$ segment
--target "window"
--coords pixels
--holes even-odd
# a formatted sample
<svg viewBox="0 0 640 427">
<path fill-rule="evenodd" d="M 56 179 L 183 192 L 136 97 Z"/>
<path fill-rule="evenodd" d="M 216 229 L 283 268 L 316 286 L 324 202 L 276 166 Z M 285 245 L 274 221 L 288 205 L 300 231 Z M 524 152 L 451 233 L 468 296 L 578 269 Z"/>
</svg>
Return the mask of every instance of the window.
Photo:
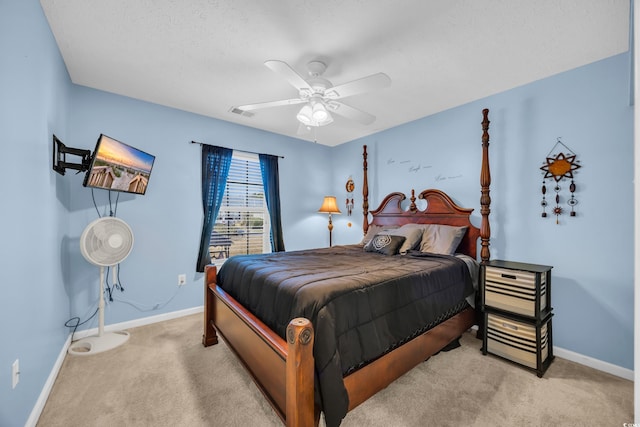
<svg viewBox="0 0 640 427">
<path fill-rule="evenodd" d="M 257 155 L 234 151 L 231 163 L 222 205 L 212 231 L 209 249 L 211 257 L 213 263 L 218 263 L 233 255 L 271 252 L 269 217 L 265 197 L 260 167 L 260 163 Z"/>
</svg>

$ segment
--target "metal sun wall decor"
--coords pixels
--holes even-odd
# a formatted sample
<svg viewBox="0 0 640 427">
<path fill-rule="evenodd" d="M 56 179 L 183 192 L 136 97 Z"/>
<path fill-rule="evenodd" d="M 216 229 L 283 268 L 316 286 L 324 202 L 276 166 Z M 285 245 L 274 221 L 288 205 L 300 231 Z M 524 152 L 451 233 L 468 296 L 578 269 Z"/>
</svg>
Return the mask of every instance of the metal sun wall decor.
<svg viewBox="0 0 640 427">
<path fill-rule="evenodd" d="M 555 206 L 552 211 L 556 218 L 556 224 L 559 224 L 559 216 L 565 212 L 560 205 L 561 199 L 560 193 L 561 189 L 560 182 L 566 179 L 571 179 L 569 187 L 570 196 L 566 202 L 571 208 L 570 214 L 571 218 L 576 216 L 575 207 L 578 202 L 575 196 L 576 187 L 573 174 L 576 170 L 580 168 L 579 160 L 576 160 L 577 155 L 557 138 L 557 142 L 547 156 L 544 165 L 540 168 L 543 172 L 543 181 L 541 189 L 542 195 L 542 199 L 541 203 L 542 209 L 542 217 L 546 219 L 547 215 L 546 208 L 548 204 L 546 198 L 547 187 L 546 186 L 546 180 L 553 177 L 554 182 L 553 190 L 555 193 Z M 566 152 L 562 151 L 565 148 Z"/>
</svg>

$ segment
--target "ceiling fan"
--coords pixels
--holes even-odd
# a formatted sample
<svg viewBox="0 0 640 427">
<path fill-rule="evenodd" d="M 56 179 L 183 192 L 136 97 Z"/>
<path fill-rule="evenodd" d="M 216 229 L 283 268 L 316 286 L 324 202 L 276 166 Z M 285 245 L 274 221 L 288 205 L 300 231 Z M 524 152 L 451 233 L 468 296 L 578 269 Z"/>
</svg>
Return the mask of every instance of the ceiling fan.
<svg viewBox="0 0 640 427">
<path fill-rule="evenodd" d="M 305 79 L 285 62 L 277 60 L 268 60 L 264 64 L 273 71 L 283 76 L 298 92 L 300 97 L 296 98 L 245 105 L 234 108 L 244 111 L 298 104 L 304 104 L 297 114 L 297 118 L 302 125 L 315 127 L 327 125 L 333 121 L 332 112 L 348 119 L 367 125 L 375 121 L 375 116 L 339 101 L 344 98 L 370 91 L 387 87 L 391 84 L 391 80 L 385 73 L 378 73 L 342 84 L 335 86 L 328 80 L 322 77 L 327 65 L 320 61 L 312 61 L 307 64 L 309 77 Z"/>
</svg>

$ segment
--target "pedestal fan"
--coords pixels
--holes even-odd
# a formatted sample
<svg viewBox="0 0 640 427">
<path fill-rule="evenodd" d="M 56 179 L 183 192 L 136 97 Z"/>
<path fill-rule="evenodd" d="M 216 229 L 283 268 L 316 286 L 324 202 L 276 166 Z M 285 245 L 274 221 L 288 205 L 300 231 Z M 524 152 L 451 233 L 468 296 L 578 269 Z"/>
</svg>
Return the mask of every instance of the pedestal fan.
<svg viewBox="0 0 640 427">
<path fill-rule="evenodd" d="M 116 271 L 117 265 L 129 255 L 133 245 L 133 234 L 131 228 L 123 221 L 115 217 L 102 217 L 89 224 L 82 233 L 80 240 L 81 253 L 88 262 L 100 267 L 99 302 L 99 331 L 97 336 L 92 336 L 81 339 L 71 344 L 68 353 L 76 355 L 88 355 L 103 352 L 117 347 L 125 343 L 129 338 L 129 333 L 125 331 L 104 332 L 104 267 L 114 267 L 114 277 L 117 277 Z"/>
</svg>

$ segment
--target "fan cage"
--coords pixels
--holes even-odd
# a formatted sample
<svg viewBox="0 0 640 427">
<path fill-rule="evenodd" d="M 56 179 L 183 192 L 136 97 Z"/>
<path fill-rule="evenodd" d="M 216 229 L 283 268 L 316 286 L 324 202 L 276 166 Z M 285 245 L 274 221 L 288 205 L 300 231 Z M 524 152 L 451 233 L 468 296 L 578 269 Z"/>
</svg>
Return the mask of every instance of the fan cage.
<svg viewBox="0 0 640 427">
<path fill-rule="evenodd" d="M 131 228 L 125 222 L 118 218 L 112 217 L 104 217 L 94 221 L 87 226 L 82 234 L 80 241 L 81 252 L 87 261 L 95 265 L 104 267 L 116 265 L 126 259 L 131 251 L 133 244 L 133 234 Z"/>
</svg>

